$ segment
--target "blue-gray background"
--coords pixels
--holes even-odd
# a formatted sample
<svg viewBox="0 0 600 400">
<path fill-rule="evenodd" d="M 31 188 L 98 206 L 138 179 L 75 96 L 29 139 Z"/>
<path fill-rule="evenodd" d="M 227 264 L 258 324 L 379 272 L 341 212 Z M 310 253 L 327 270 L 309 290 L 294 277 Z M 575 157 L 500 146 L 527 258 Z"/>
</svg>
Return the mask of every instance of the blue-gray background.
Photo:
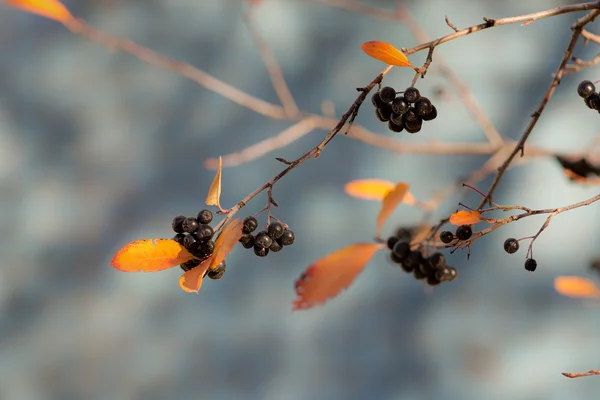
<svg viewBox="0 0 600 400">
<path fill-rule="evenodd" d="M 315 160 L 311 160 L 277 184 L 273 193 L 280 205 L 276 215 L 291 225 L 298 237 L 295 245 L 262 260 L 239 248 L 230 256 L 224 280 L 207 282 L 197 296 L 178 289 L 179 268 L 153 274 L 124 274 L 108 266 L 120 246 L 136 238 L 169 236 L 172 216 L 198 212 L 214 173 L 203 168 L 204 159 L 232 152 L 276 134 L 289 124 L 256 115 L 179 76 L 73 35 L 57 23 L 1 6 L 0 10 L 0 399 L 8 399 L 406 399 L 595 399 L 600 389 L 600 378 L 568 380 L 559 373 L 600 367 L 598 307 L 558 296 L 552 289 L 553 276 L 564 274 L 589 275 L 588 260 L 598 255 L 598 204 L 558 216 L 535 244 L 538 271 L 532 274 L 523 270 L 524 252 L 510 257 L 501 250 L 504 238 L 534 235 L 544 219 L 529 218 L 499 230 L 476 243 L 468 264 L 464 252 L 449 258 L 460 271 L 460 279 L 426 294 L 423 286 L 390 265 L 380 253 L 350 289 L 321 309 L 292 313 L 293 281 L 312 261 L 340 247 L 372 237 L 377 204 L 344 197 L 342 184 L 353 179 L 375 177 L 413 183 L 415 196 L 423 198 L 482 164 L 484 157 L 399 155 L 339 137 Z M 417 44 L 405 26 L 356 15 L 304 0 L 265 0 L 257 12 L 259 29 L 277 57 L 301 109 L 318 113 L 323 100 L 331 99 L 340 113 L 356 98 L 355 87 L 365 85 L 383 66 L 360 52 L 360 43 L 378 38 L 407 48 Z M 73 12 L 96 27 L 197 66 L 260 98 L 277 101 L 262 63 L 242 21 L 244 2 L 237 0 L 90 0 L 65 2 Z M 543 94 L 567 44 L 575 14 L 529 24 L 501 27 L 448 43 L 437 50 L 464 79 L 503 136 L 517 139 Z M 532 144 L 555 150 L 578 151 L 599 134 L 598 118 L 576 97 L 575 86 L 580 79 L 600 79 L 598 67 L 564 80 L 530 140 Z M 552 208 L 591 197 L 595 191 L 570 184 L 553 161 L 545 160 L 507 173 L 498 193 L 498 202 Z M 411 12 L 433 38 L 448 33 L 444 15 L 461 27 L 480 22 L 482 18 L 515 15 L 561 5 L 559 1 L 438 1 L 406 2 Z M 249 164 L 224 170 L 222 203 L 230 206 L 283 168 L 272 157 L 295 158 L 317 143 L 324 133 L 316 131 L 284 149 Z M 480 130 L 456 99 L 439 105 L 440 118 L 427 124 L 416 140 L 484 140 Z M 385 228 L 419 221 L 419 213 L 403 205 Z M 419 87 L 429 93 L 448 84 L 433 68 Z M 390 135 L 366 107 L 357 121 L 383 135 Z M 394 70 L 385 82 L 401 88 L 413 77 L 409 70 Z M 265 204 L 261 195 L 240 213 L 254 213 Z M 577 56 L 588 59 L 598 51 L 593 46 L 577 48 Z M 442 207 L 439 216 L 456 208 L 455 198 Z M 372 5 L 393 8 L 393 1 L 372 1 Z M 424 52 L 410 58 L 422 63 Z M 588 28 L 600 34 L 598 22 Z M 478 197 L 465 200 L 475 206 Z"/>
</svg>

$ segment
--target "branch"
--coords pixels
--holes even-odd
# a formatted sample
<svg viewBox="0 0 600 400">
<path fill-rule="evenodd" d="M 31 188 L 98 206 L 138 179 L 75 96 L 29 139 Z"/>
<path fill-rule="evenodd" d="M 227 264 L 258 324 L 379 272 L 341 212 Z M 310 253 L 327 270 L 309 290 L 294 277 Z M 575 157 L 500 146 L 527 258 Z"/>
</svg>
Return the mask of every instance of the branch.
<svg viewBox="0 0 600 400">
<path fill-rule="evenodd" d="M 565 372 L 561 374 L 564 376 L 570 378 L 576 378 L 592 376 L 596 376 L 600 375 L 600 370 L 590 370 L 590 371 L 582 373 L 571 373 Z"/>
</svg>

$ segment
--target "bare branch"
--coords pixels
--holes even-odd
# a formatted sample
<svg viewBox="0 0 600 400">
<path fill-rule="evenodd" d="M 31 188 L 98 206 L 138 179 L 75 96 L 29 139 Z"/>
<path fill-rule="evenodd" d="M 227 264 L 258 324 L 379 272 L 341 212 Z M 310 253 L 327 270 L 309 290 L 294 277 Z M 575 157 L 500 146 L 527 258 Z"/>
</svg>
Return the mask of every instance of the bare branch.
<svg viewBox="0 0 600 400">
<path fill-rule="evenodd" d="M 565 372 L 561 374 L 564 376 L 570 378 L 576 378 L 592 376 L 596 376 L 600 375 L 600 370 L 590 370 L 590 371 L 582 373 L 571 373 Z"/>
</svg>

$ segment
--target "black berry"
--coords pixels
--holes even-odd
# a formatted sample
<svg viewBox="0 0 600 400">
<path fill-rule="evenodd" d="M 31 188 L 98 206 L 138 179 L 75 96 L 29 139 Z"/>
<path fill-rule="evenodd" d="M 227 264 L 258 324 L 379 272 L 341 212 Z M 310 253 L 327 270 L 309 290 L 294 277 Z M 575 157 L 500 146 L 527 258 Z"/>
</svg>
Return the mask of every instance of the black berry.
<svg viewBox="0 0 600 400">
<path fill-rule="evenodd" d="M 402 264 L 402 259 L 398 258 L 398 256 L 394 253 L 392 252 L 388 255 L 390 256 L 390 260 L 394 263 L 398 264 Z"/>
<path fill-rule="evenodd" d="M 449 280 L 452 281 L 458 276 L 458 271 L 453 267 L 449 267 L 450 272 L 450 276 L 451 276 Z"/>
<path fill-rule="evenodd" d="M 600 95 L 597 93 L 594 93 L 586 99 L 588 103 L 590 108 L 600 111 Z"/>
<path fill-rule="evenodd" d="M 596 88 L 592 82 L 588 80 L 583 80 L 578 86 L 577 91 L 579 96 L 583 98 L 587 98 L 591 96 L 594 93 Z"/>
<path fill-rule="evenodd" d="M 281 245 L 284 246 L 288 246 L 293 244 L 295 240 L 295 236 L 293 231 L 286 229 L 283 233 L 281 237 L 279 239 Z"/>
<path fill-rule="evenodd" d="M 188 271 L 194 268 L 200 264 L 200 260 L 190 260 L 182 264 L 180 264 L 181 269 L 184 271 Z"/>
<path fill-rule="evenodd" d="M 183 245 L 188 251 L 193 252 L 195 251 L 198 245 L 197 241 L 195 236 L 190 234 L 191 235 L 186 235 L 183 241 Z"/>
<path fill-rule="evenodd" d="M 254 247 L 254 251 L 255 255 L 260 256 L 258 257 L 263 257 L 267 256 L 269 252 L 269 248 L 265 248 L 255 245 Z"/>
<path fill-rule="evenodd" d="M 427 262 L 431 267 L 431 269 L 438 269 L 444 267 L 446 262 L 445 256 L 441 253 L 437 252 L 427 258 Z"/>
<path fill-rule="evenodd" d="M 399 97 L 395 98 L 391 104 L 392 109 L 394 113 L 401 115 L 407 111 L 409 109 L 410 105 L 405 99 L 402 95 Z"/>
<path fill-rule="evenodd" d="M 421 130 L 422 126 L 422 124 L 421 120 L 417 120 L 419 121 L 406 121 L 405 124 L 405 128 L 407 132 L 412 134 L 417 133 Z"/>
<path fill-rule="evenodd" d="M 173 240 L 182 245 L 183 245 L 183 241 L 186 235 L 182 233 L 179 233 L 175 235 L 172 240 Z"/>
<path fill-rule="evenodd" d="M 413 275 L 415 279 L 420 280 L 425 279 L 428 275 L 424 273 L 419 269 L 421 268 L 414 268 L 413 273 Z"/>
<path fill-rule="evenodd" d="M 251 233 L 255 231 L 256 230 L 258 226 L 258 222 L 256 218 L 252 216 L 251 216 L 244 218 L 243 225 L 243 233 Z"/>
<path fill-rule="evenodd" d="M 432 105 L 432 107 L 430 113 L 427 114 L 422 116 L 422 119 L 425 121 L 429 121 L 435 119 L 437 116 L 437 111 L 436 107 Z"/>
<path fill-rule="evenodd" d="M 175 233 L 182 233 L 184 232 L 183 225 L 182 227 L 183 222 L 186 218 L 185 216 L 181 215 L 179 215 L 174 218 L 172 222 L 172 228 Z"/>
<path fill-rule="evenodd" d="M 443 243 L 447 244 L 451 243 L 454 239 L 454 235 L 452 232 L 448 231 L 444 231 L 440 233 L 440 241 Z"/>
<path fill-rule="evenodd" d="M 211 211 L 205 209 L 200 211 L 197 215 L 197 220 L 199 224 L 209 224 L 211 223 L 213 219 L 213 215 Z"/>
<path fill-rule="evenodd" d="M 273 240 L 273 242 L 269 248 L 270 251 L 273 252 L 279 252 L 283 247 L 279 242 L 278 240 Z"/>
<path fill-rule="evenodd" d="M 460 240 L 468 240 L 472 235 L 472 227 L 469 225 L 462 225 L 457 228 L 456 233 L 456 237 Z"/>
<path fill-rule="evenodd" d="M 375 92 L 371 98 L 373 104 L 376 108 L 380 108 L 385 104 L 381 98 L 379 92 Z"/>
<path fill-rule="evenodd" d="M 188 233 L 192 233 L 196 231 L 198 227 L 198 222 L 196 218 L 190 217 L 183 219 L 182 226 L 184 231 Z"/>
<path fill-rule="evenodd" d="M 214 251 L 215 246 L 215 242 L 211 240 L 208 240 L 200 245 L 199 248 L 199 249 L 203 255 L 211 255 Z"/>
<path fill-rule="evenodd" d="M 214 280 L 218 280 L 222 278 L 224 274 L 226 269 L 226 264 L 224 259 L 220 264 L 215 267 L 208 270 L 207 274 L 209 278 Z"/>
<path fill-rule="evenodd" d="M 403 119 L 406 126 L 407 121 L 408 122 L 412 122 L 421 121 L 421 118 L 417 115 L 415 109 L 413 108 L 408 109 L 403 115 Z"/>
<path fill-rule="evenodd" d="M 415 104 L 415 110 L 417 114 L 417 115 L 422 116 L 428 115 L 432 110 L 433 107 L 431 102 L 428 98 L 424 97 L 421 97 Z"/>
<path fill-rule="evenodd" d="M 385 103 L 389 103 L 393 101 L 396 95 L 396 92 L 394 88 L 390 87 L 384 87 L 380 89 L 379 94 L 380 99 Z"/>
<path fill-rule="evenodd" d="M 380 109 L 379 108 L 375 110 L 375 114 L 378 120 L 382 122 L 387 122 L 389 120 L 389 116 L 388 118 L 385 118 Z"/>
<path fill-rule="evenodd" d="M 437 278 L 436 274 L 432 274 L 427 276 L 427 284 L 431 286 L 435 286 L 440 284 L 442 282 Z"/>
<path fill-rule="evenodd" d="M 412 231 L 410 228 L 402 227 L 398 228 L 395 234 L 396 237 L 400 240 L 406 241 L 410 241 L 412 238 Z"/>
<path fill-rule="evenodd" d="M 397 124 L 390 120 L 388 123 L 388 129 L 393 132 L 399 133 L 403 131 L 404 129 L 404 125 L 402 121 L 401 124 Z"/>
<path fill-rule="evenodd" d="M 248 249 L 253 248 L 255 243 L 255 239 L 253 235 L 250 233 L 246 233 L 244 234 L 243 234 L 239 241 L 242 244 L 244 248 Z"/>
<path fill-rule="evenodd" d="M 266 248 L 270 247 L 273 241 L 273 239 L 268 235 L 267 231 L 262 231 L 258 233 L 257 233 L 255 237 L 255 246 Z"/>
<path fill-rule="evenodd" d="M 415 251 L 412 251 L 408 254 L 403 262 L 403 264 L 409 267 L 411 267 L 415 269 L 419 269 L 420 264 L 423 262 L 423 257 L 421 251 L 417 250 L 413 250 Z"/>
<path fill-rule="evenodd" d="M 388 121 L 390 118 L 392 114 L 392 109 L 390 104 L 386 104 L 377 110 L 379 112 L 383 121 Z"/>
<path fill-rule="evenodd" d="M 525 269 L 532 272 L 536 270 L 537 266 L 537 262 L 536 260 L 532 258 L 528 258 L 525 263 Z"/>
<path fill-rule="evenodd" d="M 410 103 L 414 103 L 418 101 L 420 98 L 420 93 L 417 88 L 412 87 L 408 87 L 404 92 L 404 97 L 406 101 Z"/>
<path fill-rule="evenodd" d="M 197 236 L 199 241 L 203 241 L 210 240 L 214 234 L 214 232 L 213 228 L 209 225 L 201 225 L 197 228 L 196 235 Z"/>
<path fill-rule="evenodd" d="M 445 266 L 444 267 L 437 269 L 435 273 L 436 278 L 441 282 L 453 280 L 453 275 L 451 267 Z"/>
<path fill-rule="evenodd" d="M 392 236 L 387 239 L 387 245 L 388 249 L 392 250 L 395 244 L 398 242 L 399 238 L 396 236 Z"/>
<path fill-rule="evenodd" d="M 508 254 L 512 254 L 516 253 L 519 249 L 519 242 L 514 238 L 509 238 L 505 240 L 504 245 L 504 249 Z"/>
<path fill-rule="evenodd" d="M 279 222 L 272 222 L 268 227 L 267 234 L 274 240 L 280 238 L 285 230 L 284 225 Z"/>
<path fill-rule="evenodd" d="M 405 241 L 398 241 L 394 246 L 392 250 L 398 259 L 402 260 L 406 259 L 406 258 L 410 252 L 410 246 L 409 242 Z"/>
<path fill-rule="evenodd" d="M 390 117 L 390 121 L 395 124 L 399 126 L 403 126 L 403 118 L 402 114 L 397 113 L 393 112 Z"/>
</svg>

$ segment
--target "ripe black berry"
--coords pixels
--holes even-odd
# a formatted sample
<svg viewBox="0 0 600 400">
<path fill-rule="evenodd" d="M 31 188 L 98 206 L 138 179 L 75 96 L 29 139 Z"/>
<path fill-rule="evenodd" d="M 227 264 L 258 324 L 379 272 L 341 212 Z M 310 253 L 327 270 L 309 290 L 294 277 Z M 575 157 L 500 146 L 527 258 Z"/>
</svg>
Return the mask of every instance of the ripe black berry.
<svg viewBox="0 0 600 400">
<path fill-rule="evenodd" d="M 273 252 L 279 252 L 283 247 L 279 242 L 278 240 L 273 240 L 273 242 L 269 248 L 270 251 Z"/>
<path fill-rule="evenodd" d="M 454 235 L 452 232 L 448 231 L 444 231 L 440 233 L 440 241 L 443 243 L 447 244 L 451 243 L 454 239 Z"/>
<path fill-rule="evenodd" d="M 468 240 L 472 235 L 472 229 L 470 225 L 462 225 L 457 228 L 456 233 L 456 237 L 460 240 Z"/>
<path fill-rule="evenodd" d="M 198 227 L 198 223 L 196 219 L 197 218 L 190 217 L 183 219 L 182 226 L 184 231 L 188 233 L 192 233 L 195 232 Z"/>
<path fill-rule="evenodd" d="M 399 97 L 395 98 L 391 104 L 392 109 L 394 113 L 401 115 L 407 111 L 409 109 L 410 105 L 405 99 L 402 95 Z"/>
<path fill-rule="evenodd" d="M 391 261 L 396 264 L 402 264 L 402 259 L 398 258 L 398 257 L 395 253 L 391 252 L 390 251 L 389 256 Z"/>
<path fill-rule="evenodd" d="M 583 98 L 587 98 L 591 96 L 595 91 L 595 87 L 593 83 L 592 82 L 588 80 L 583 80 L 578 86 L 577 91 L 579 96 Z"/>
<path fill-rule="evenodd" d="M 190 234 L 191 235 L 186 235 L 183 241 L 183 245 L 188 251 L 193 252 L 195 251 L 198 245 L 196 238 L 194 235 Z"/>
<path fill-rule="evenodd" d="M 213 219 L 213 215 L 211 211 L 205 209 L 200 211 L 197 215 L 197 220 L 199 224 L 209 224 L 211 223 Z"/>
<path fill-rule="evenodd" d="M 432 107 L 430 113 L 427 114 L 422 116 L 422 119 L 425 121 L 429 121 L 435 119 L 437 116 L 437 111 L 436 107 L 432 105 Z"/>
<path fill-rule="evenodd" d="M 413 273 L 413 275 L 415 279 L 420 280 L 425 279 L 428 275 L 424 273 L 419 269 L 421 268 L 414 268 Z"/>
<path fill-rule="evenodd" d="M 532 258 L 528 258 L 525 263 L 525 269 L 532 272 L 536 270 L 537 266 L 537 262 L 536 260 Z"/>
<path fill-rule="evenodd" d="M 423 262 L 423 257 L 421 251 L 417 250 L 413 250 L 415 251 L 412 251 L 408 254 L 403 262 L 403 264 L 409 267 L 416 269 L 414 270 L 419 269 L 420 264 Z"/>
<path fill-rule="evenodd" d="M 200 260 L 196 260 L 192 259 L 194 260 L 190 260 L 182 264 L 180 264 L 181 269 L 184 271 L 188 271 L 194 268 L 200 264 Z"/>
<path fill-rule="evenodd" d="M 186 235 L 182 233 L 179 233 L 175 235 L 172 240 L 173 240 L 180 244 L 181 245 L 183 245 L 183 241 Z"/>
<path fill-rule="evenodd" d="M 255 239 L 253 235 L 250 233 L 246 233 L 244 234 L 243 234 L 239 241 L 242 244 L 244 248 L 248 249 L 253 248 L 255 243 Z"/>
<path fill-rule="evenodd" d="M 433 107 L 431 102 L 428 98 L 424 97 L 421 97 L 415 104 L 415 108 L 417 115 L 422 116 L 428 115 L 431 111 Z"/>
<path fill-rule="evenodd" d="M 594 93 L 586 99 L 589 107 L 595 110 L 596 110 L 600 111 L 600 96 L 598 93 Z"/>
<path fill-rule="evenodd" d="M 267 234 L 274 240 L 280 238 L 285 230 L 284 225 L 279 222 L 272 222 L 268 227 Z"/>
<path fill-rule="evenodd" d="M 420 98 L 420 93 L 417 88 L 412 87 L 408 87 L 404 92 L 404 97 L 406 101 L 410 103 L 414 103 L 418 101 Z"/>
<path fill-rule="evenodd" d="M 389 103 L 393 101 L 396 95 L 396 92 L 394 88 L 390 87 L 384 87 L 380 89 L 379 94 L 380 99 L 385 103 Z"/>
<path fill-rule="evenodd" d="M 375 114 L 378 120 L 382 122 L 386 122 L 390 119 L 388 118 L 386 119 L 381 112 L 381 109 L 377 108 L 376 110 L 375 108 Z"/>
<path fill-rule="evenodd" d="M 389 120 L 392 114 L 392 109 L 390 104 L 385 104 L 385 105 L 378 109 L 377 110 L 378 114 L 379 112 L 380 117 L 379 119 L 384 122 Z"/>
<path fill-rule="evenodd" d="M 179 215 L 174 218 L 172 222 L 172 228 L 175 233 L 182 233 L 184 232 L 182 224 L 186 217 L 182 215 Z"/>
<path fill-rule="evenodd" d="M 388 249 L 392 250 L 395 244 L 398 242 L 399 238 L 396 236 L 392 236 L 387 239 L 387 245 Z"/>
<path fill-rule="evenodd" d="M 256 246 L 264 248 L 268 248 L 272 245 L 273 240 L 268 234 L 266 231 L 262 231 L 258 233 L 257 233 L 255 237 L 255 246 Z"/>
<path fill-rule="evenodd" d="M 444 267 L 437 269 L 435 273 L 436 278 L 441 282 L 453 280 L 453 275 L 451 267 L 445 266 Z"/>
<path fill-rule="evenodd" d="M 214 234 L 214 232 L 213 228 L 209 225 L 201 225 L 197 228 L 196 235 L 197 236 L 199 241 L 203 241 L 210 240 Z"/>
<path fill-rule="evenodd" d="M 379 92 L 375 92 L 371 98 L 373 104 L 376 108 L 380 108 L 385 104 L 382 100 L 379 94 Z"/>
<path fill-rule="evenodd" d="M 407 132 L 412 134 L 417 133 L 421 130 L 422 126 L 422 122 L 420 120 L 416 121 L 406 121 L 405 124 L 405 128 Z"/>
<path fill-rule="evenodd" d="M 427 276 L 427 284 L 431 286 L 435 286 L 440 284 L 442 282 L 437 278 L 436 274 L 432 274 Z"/>
<path fill-rule="evenodd" d="M 243 225 L 243 233 L 251 233 L 255 231 L 256 230 L 258 226 L 258 222 L 256 218 L 252 216 L 251 216 L 244 218 Z"/>
<path fill-rule="evenodd" d="M 410 246 L 409 242 L 403 241 L 398 241 L 394 246 L 392 250 L 398 259 L 402 260 L 406 259 L 406 258 L 410 252 Z"/>
<path fill-rule="evenodd" d="M 403 123 L 399 125 L 395 123 L 390 120 L 388 123 L 388 129 L 393 132 L 399 133 L 403 131 L 404 129 L 404 125 Z"/>
<path fill-rule="evenodd" d="M 412 122 L 421 121 L 421 118 L 417 115 L 415 109 L 413 108 L 408 109 L 403 115 L 403 119 L 406 126 L 407 121 L 408 122 Z"/>
<path fill-rule="evenodd" d="M 519 249 L 519 242 L 514 238 L 509 238 L 505 240 L 504 245 L 504 249 L 508 254 L 512 254 L 516 253 Z"/>
<path fill-rule="evenodd" d="M 403 119 L 402 114 L 400 114 L 393 112 L 390 117 L 390 121 L 399 126 L 403 126 Z"/>
<path fill-rule="evenodd" d="M 269 252 L 269 248 L 265 248 L 255 245 L 254 247 L 254 251 L 255 255 L 260 256 L 258 257 L 263 257 L 267 256 Z"/>
<path fill-rule="evenodd" d="M 293 231 L 286 229 L 278 240 L 279 240 L 281 245 L 284 246 L 288 246 L 293 244 L 295 240 L 295 236 Z"/>
<path fill-rule="evenodd" d="M 215 242 L 211 240 L 208 240 L 200 245 L 199 248 L 200 252 L 204 255 L 210 255 L 213 253 L 215 246 Z"/>
<path fill-rule="evenodd" d="M 208 270 L 207 274 L 209 278 L 214 280 L 218 280 L 222 278 L 224 274 L 226 269 L 226 264 L 224 259 L 220 264 L 215 267 Z"/>
<path fill-rule="evenodd" d="M 431 269 L 437 269 L 441 268 L 445 265 L 446 261 L 445 257 L 442 253 L 436 252 L 429 257 L 427 258 L 427 262 L 431 267 Z"/>
<path fill-rule="evenodd" d="M 458 275 L 458 271 L 453 267 L 449 267 L 450 273 L 450 277 L 449 281 L 453 281 Z"/>
</svg>

